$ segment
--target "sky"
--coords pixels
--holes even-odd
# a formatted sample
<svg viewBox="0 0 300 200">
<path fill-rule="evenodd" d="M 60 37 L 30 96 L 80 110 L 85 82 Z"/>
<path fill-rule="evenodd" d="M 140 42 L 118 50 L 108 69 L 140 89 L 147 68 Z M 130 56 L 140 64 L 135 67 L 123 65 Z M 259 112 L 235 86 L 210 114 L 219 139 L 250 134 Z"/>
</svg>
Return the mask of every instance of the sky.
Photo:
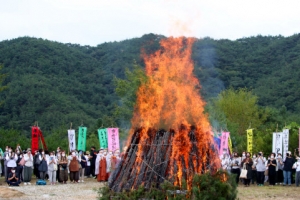
<svg viewBox="0 0 300 200">
<path fill-rule="evenodd" d="M 70 43 L 84 45 L 96 46 L 105 42 L 120 41 L 133 38 L 140 37 L 145 34 L 151 33 L 169 36 L 189 36 L 198 38 L 209 37 L 216 39 L 226 39 L 235 40 L 240 38 L 261 35 L 277 35 L 290 36 L 300 32 L 300 13 L 299 8 L 300 4 L 300 0 L 183 0 L 0 0 L 0 41 L 26 36 L 41 38 L 64 43 Z"/>
</svg>

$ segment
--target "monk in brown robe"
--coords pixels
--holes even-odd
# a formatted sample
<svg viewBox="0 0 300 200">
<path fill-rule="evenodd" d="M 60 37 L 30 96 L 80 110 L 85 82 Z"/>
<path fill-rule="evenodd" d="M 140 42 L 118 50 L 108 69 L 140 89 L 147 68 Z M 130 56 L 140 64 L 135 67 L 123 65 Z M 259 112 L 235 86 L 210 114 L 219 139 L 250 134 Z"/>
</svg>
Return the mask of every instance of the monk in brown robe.
<svg viewBox="0 0 300 200">
<path fill-rule="evenodd" d="M 106 164 L 106 160 L 104 156 L 102 155 L 101 155 L 99 163 L 99 172 L 97 176 L 97 181 L 99 182 L 103 181 L 107 181 L 106 178 L 107 178 L 106 167 L 107 167 Z"/>
</svg>

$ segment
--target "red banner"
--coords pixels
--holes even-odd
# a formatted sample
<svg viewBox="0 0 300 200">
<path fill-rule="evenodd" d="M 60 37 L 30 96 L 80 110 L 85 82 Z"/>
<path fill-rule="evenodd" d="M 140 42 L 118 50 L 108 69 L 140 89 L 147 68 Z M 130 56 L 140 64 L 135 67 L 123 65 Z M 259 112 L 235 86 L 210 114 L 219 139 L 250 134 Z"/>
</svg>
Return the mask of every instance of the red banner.
<svg viewBox="0 0 300 200">
<path fill-rule="evenodd" d="M 33 126 L 32 129 L 32 137 L 31 150 L 33 154 L 34 154 L 37 149 L 38 151 L 39 145 L 39 137 L 40 133 L 38 132 L 40 132 L 38 127 L 37 126 Z"/>
</svg>

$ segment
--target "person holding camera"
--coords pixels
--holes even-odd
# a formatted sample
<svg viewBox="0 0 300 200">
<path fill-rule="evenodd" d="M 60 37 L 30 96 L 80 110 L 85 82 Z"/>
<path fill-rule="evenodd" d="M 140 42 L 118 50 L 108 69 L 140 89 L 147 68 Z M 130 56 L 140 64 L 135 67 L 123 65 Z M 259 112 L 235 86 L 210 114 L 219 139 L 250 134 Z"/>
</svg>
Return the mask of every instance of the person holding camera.
<svg viewBox="0 0 300 200">
<path fill-rule="evenodd" d="M 263 186 L 264 184 L 265 175 L 264 174 L 266 170 L 266 165 L 265 167 L 266 160 L 263 156 L 263 153 L 261 152 L 258 153 L 258 159 L 257 157 L 256 162 L 257 178 L 257 185 L 259 186 Z"/>
<path fill-rule="evenodd" d="M 282 185 L 283 181 L 283 168 L 284 166 L 282 157 L 281 153 L 278 153 L 277 158 L 277 182 L 276 184 Z"/>
<path fill-rule="evenodd" d="M 283 171 L 284 181 L 283 186 L 286 186 L 288 184 L 290 187 L 291 185 L 291 180 L 292 168 L 295 161 L 294 162 L 294 158 L 291 157 L 291 153 L 289 150 L 286 154 L 286 157 L 283 163 L 284 163 Z"/>
<path fill-rule="evenodd" d="M 239 157 L 237 152 L 234 152 L 233 155 L 233 157 L 231 161 L 231 172 L 232 174 L 236 174 L 236 182 L 238 185 L 240 173 L 241 158 Z"/>
<path fill-rule="evenodd" d="M 11 150 L 13 149 L 9 149 L 9 153 L 7 154 L 6 155 L 7 165 L 6 163 L 7 167 L 7 174 L 9 174 L 10 173 L 12 168 L 16 168 L 17 167 L 17 163 L 16 162 L 18 158 L 16 153 L 15 155 L 15 153 Z M 8 180 L 8 176 L 7 179 L 5 180 Z"/>
<path fill-rule="evenodd" d="M 47 158 L 44 150 L 40 150 L 40 153 L 42 154 L 40 154 L 38 159 L 40 160 L 40 165 L 39 163 L 38 170 L 40 175 L 40 179 L 43 180 L 45 180 L 47 171 L 48 171 Z"/>
<path fill-rule="evenodd" d="M 296 169 L 296 173 L 295 180 L 296 187 L 299 187 L 300 181 L 300 157 L 295 158 L 297 159 L 297 161 L 295 164 L 294 162 L 293 169 Z"/>
</svg>

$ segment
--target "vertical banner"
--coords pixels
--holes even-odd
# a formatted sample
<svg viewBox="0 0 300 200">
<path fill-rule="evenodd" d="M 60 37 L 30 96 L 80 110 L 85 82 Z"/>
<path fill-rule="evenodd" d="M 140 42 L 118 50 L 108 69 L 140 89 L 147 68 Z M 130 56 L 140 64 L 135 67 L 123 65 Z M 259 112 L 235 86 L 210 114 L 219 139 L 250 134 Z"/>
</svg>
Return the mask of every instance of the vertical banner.
<svg viewBox="0 0 300 200">
<path fill-rule="evenodd" d="M 68 136 L 69 146 L 69 150 L 71 151 L 76 149 L 76 141 L 75 130 L 73 129 L 69 130 L 68 131 Z"/>
<path fill-rule="evenodd" d="M 86 151 L 86 141 L 87 131 L 87 127 L 80 126 L 78 132 L 78 145 L 77 149 L 79 150 Z"/>
<path fill-rule="evenodd" d="M 229 154 L 232 155 L 233 153 L 232 147 L 232 143 L 230 135 L 229 134 L 228 140 Z"/>
<path fill-rule="evenodd" d="M 221 139 L 218 137 L 214 137 L 214 142 L 218 152 L 220 155 L 219 150 L 220 152 L 220 147 Z"/>
<path fill-rule="evenodd" d="M 299 157 L 300 155 L 300 127 L 299 130 L 299 147 L 298 149 L 299 153 Z"/>
<path fill-rule="evenodd" d="M 39 128 L 36 126 L 32 126 L 31 129 L 32 129 L 31 132 L 32 136 L 31 145 L 31 150 L 34 155 L 35 151 L 39 149 Z"/>
<path fill-rule="evenodd" d="M 228 142 L 229 132 L 222 132 L 221 139 L 220 150 L 219 154 L 220 156 L 223 155 L 223 152 L 227 153 L 228 149 Z"/>
<path fill-rule="evenodd" d="M 118 128 L 107 128 L 108 142 L 108 150 L 111 151 L 115 151 L 116 149 L 120 149 L 119 140 L 119 132 Z"/>
<path fill-rule="evenodd" d="M 277 156 L 279 152 L 280 153 L 282 154 L 282 132 L 276 132 L 278 133 L 273 133 L 273 141 L 272 148 L 272 152 L 276 153 Z"/>
<path fill-rule="evenodd" d="M 250 152 L 252 156 L 253 144 L 253 129 L 248 129 L 246 130 L 247 134 L 247 152 Z"/>
<path fill-rule="evenodd" d="M 282 137 L 283 141 L 283 158 L 285 161 L 286 155 L 287 151 L 288 153 L 289 143 L 289 129 L 283 129 Z"/>
<path fill-rule="evenodd" d="M 98 135 L 100 146 L 100 148 L 108 148 L 107 134 L 107 130 L 105 129 L 98 129 Z"/>
</svg>

